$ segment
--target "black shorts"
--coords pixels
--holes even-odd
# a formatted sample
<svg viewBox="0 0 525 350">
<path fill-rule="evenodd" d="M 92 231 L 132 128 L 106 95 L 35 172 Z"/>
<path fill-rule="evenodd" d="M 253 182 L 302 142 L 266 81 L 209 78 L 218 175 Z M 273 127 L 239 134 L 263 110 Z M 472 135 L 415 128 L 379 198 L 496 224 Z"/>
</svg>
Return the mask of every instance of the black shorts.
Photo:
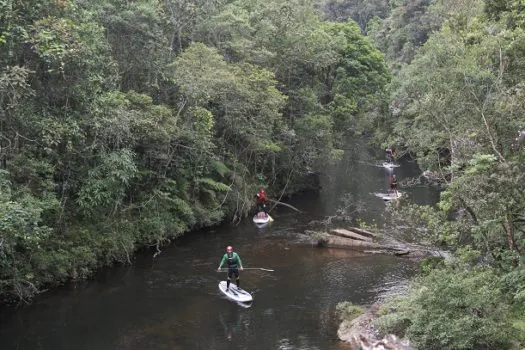
<svg viewBox="0 0 525 350">
<path fill-rule="evenodd" d="M 266 204 L 261 203 L 257 203 L 257 209 L 260 213 L 260 211 L 265 211 L 266 213 Z"/>
<path fill-rule="evenodd" d="M 234 274 L 237 279 L 239 276 L 239 272 L 237 267 L 233 268 L 228 268 L 228 278 L 231 279 Z"/>
</svg>

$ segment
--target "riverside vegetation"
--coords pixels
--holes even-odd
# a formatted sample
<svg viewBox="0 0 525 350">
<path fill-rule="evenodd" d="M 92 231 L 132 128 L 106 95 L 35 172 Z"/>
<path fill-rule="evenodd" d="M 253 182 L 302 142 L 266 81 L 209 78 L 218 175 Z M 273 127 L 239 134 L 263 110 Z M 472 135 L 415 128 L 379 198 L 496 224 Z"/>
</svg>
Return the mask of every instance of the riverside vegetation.
<svg viewBox="0 0 525 350">
<path fill-rule="evenodd" d="M 221 0 L 139 0 L 133 1 L 107 0 L 0 0 L 0 300 L 30 300 L 36 293 L 65 281 L 86 278 L 100 265 L 131 261 L 134 250 L 149 246 L 157 254 L 166 242 L 188 231 L 244 217 L 251 209 L 256 188 L 266 186 L 277 196 L 315 185 L 310 175 L 323 168 L 323 162 L 339 158 L 342 136 L 376 107 L 390 77 L 382 54 L 369 42 L 355 22 L 337 23 L 323 19 L 313 1 Z"/>
<path fill-rule="evenodd" d="M 359 8 L 372 11 L 362 29 L 384 53 L 389 67 L 394 76 L 389 88 L 390 113 L 377 120 L 377 127 L 370 131 L 372 139 L 384 146 L 397 145 L 399 156 L 407 153 L 416 157 L 421 167 L 441 179 L 442 193 L 437 206 L 421 206 L 405 204 L 391 208 L 394 220 L 399 220 L 405 227 L 417 229 L 421 241 L 427 241 L 451 251 L 450 257 L 444 260 L 434 259 L 423 262 L 420 276 L 412 282 L 406 294 L 395 298 L 381 308 L 374 326 L 383 333 L 393 333 L 410 339 L 411 345 L 419 349 L 522 349 L 525 345 L 525 95 L 525 14 L 523 1 L 475 0 L 401 0 L 389 2 L 391 7 L 384 8 L 385 2 L 375 1 L 331 2 L 333 6 L 341 6 L 358 21 Z"/>
</svg>

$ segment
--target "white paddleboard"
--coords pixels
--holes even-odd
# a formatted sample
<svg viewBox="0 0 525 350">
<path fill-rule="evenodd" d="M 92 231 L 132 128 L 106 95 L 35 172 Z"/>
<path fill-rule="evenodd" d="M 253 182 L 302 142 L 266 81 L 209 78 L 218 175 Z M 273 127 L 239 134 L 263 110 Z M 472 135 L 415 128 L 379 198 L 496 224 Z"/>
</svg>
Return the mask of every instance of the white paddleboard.
<svg viewBox="0 0 525 350">
<path fill-rule="evenodd" d="M 382 165 L 385 168 L 389 169 L 396 168 L 400 166 L 399 164 L 387 162 L 383 162 Z"/>
<path fill-rule="evenodd" d="M 253 301 L 253 298 L 251 294 L 241 288 L 238 288 L 235 283 L 236 282 L 231 282 L 230 285 L 229 290 L 226 290 L 227 285 L 227 281 L 221 281 L 219 284 L 219 290 L 227 297 L 232 300 L 243 303 L 249 302 Z"/>
<path fill-rule="evenodd" d="M 402 197 L 403 195 L 403 193 L 399 191 L 397 192 L 397 196 L 393 193 L 374 193 L 374 195 L 386 201 L 398 199 Z"/>
<path fill-rule="evenodd" d="M 254 215 L 253 220 L 254 223 L 258 225 L 263 225 L 273 221 L 273 217 L 272 219 L 270 215 Z"/>
</svg>

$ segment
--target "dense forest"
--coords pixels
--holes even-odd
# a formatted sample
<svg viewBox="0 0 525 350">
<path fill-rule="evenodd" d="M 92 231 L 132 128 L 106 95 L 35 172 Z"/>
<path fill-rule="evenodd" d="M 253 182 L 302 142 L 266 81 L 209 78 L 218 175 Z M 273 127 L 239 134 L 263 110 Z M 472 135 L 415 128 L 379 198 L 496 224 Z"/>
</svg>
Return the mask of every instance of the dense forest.
<svg viewBox="0 0 525 350">
<path fill-rule="evenodd" d="M 393 208 L 396 219 L 419 230 L 422 239 L 451 251 L 449 258 L 427 260 L 406 294 L 385 305 L 377 325 L 383 330 L 407 337 L 419 349 L 519 349 L 525 346 L 525 4 L 524 0 L 294 0 L 285 2 L 274 0 L 139 0 L 133 1 L 111 0 L 0 0 L 0 299 L 27 301 L 44 289 L 65 281 L 86 278 L 100 265 L 131 261 L 133 252 L 144 246 L 158 251 L 170 240 L 190 230 L 242 218 L 252 210 L 254 191 L 263 185 L 276 197 L 315 186 L 314 175 L 341 156 L 345 137 L 365 134 L 375 146 L 395 146 L 397 156 L 412 156 L 442 187 L 441 201 L 435 206 L 402 205 Z"/>
<path fill-rule="evenodd" d="M 397 298 L 383 308 L 381 317 L 376 323 L 381 330 L 408 337 L 417 349 L 522 349 L 525 345 L 525 63 L 525 2 L 521 0 L 502 1 L 498 0 L 396 0 L 392 1 L 329 1 L 327 14 L 338 20 L 354 19 L 375 45 L 383 52 L 393 78 L 388 87 L 389 112 L 376 120 L 379 126 L 370 131 L 376 144 L 393 145 L 398 148 L 398 157 L 407 154 L 416 158 L 422 168 L 442 185 L 441 199 L 437 206 L 404 205 L 393 209 L 395 218 L 407 226 L 418 228 L 419 240 L 431 242 L 453 252 L 447 259 L 430 260 L 423 263 L 420 276 L 414 281 L 406 295 Z M 340 14 L 347 14 L 344 18 L 333 17 L 334 9 Z"/>
<path fill-rule="evenodd" d="M 133 252 L 144 246 L 158 252 L 170 240 L 190 230 L 215 225 L 225 220 L 238 221 L 253 209 L 255 190 L 264 185 L 275 198 L 316 185 L 314 175 L 328 162 L 341 157 L 340 142 L 360 124 L 363 131 L 369 114 L 377 113 L 390 77 L 383 55 L 367 40 L 356 23 L 325 21 L 314 1 L 240 0 L 164 0 L 111 1 L 59 0 L 31 1 L 2 0 L 0 6 L 0 299 L 26 301 L 43 289 L 64 281 L 84 278 L 101 265 L 131 261 Z"/>
</svg>

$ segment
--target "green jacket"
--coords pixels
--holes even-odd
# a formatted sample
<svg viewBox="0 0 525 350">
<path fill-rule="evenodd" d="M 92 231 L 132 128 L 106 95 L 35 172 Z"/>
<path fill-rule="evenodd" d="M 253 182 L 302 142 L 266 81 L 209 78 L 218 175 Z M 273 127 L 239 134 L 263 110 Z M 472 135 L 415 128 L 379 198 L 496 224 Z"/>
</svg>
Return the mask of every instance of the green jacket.
<svg viewBox="0 0 525 350">
<path fill-rule="evenodd" d="M 237 268 L 238 266 L 242 268 L 242 262 L 240 256 L 235 252 L 230 253 L 232 254 L 226 253 L 224 255 L 220 263 L 219 268 L 220 269 L 223 265 L 223 264 L 227 262 L 229 268 Z"/>
</svg>

